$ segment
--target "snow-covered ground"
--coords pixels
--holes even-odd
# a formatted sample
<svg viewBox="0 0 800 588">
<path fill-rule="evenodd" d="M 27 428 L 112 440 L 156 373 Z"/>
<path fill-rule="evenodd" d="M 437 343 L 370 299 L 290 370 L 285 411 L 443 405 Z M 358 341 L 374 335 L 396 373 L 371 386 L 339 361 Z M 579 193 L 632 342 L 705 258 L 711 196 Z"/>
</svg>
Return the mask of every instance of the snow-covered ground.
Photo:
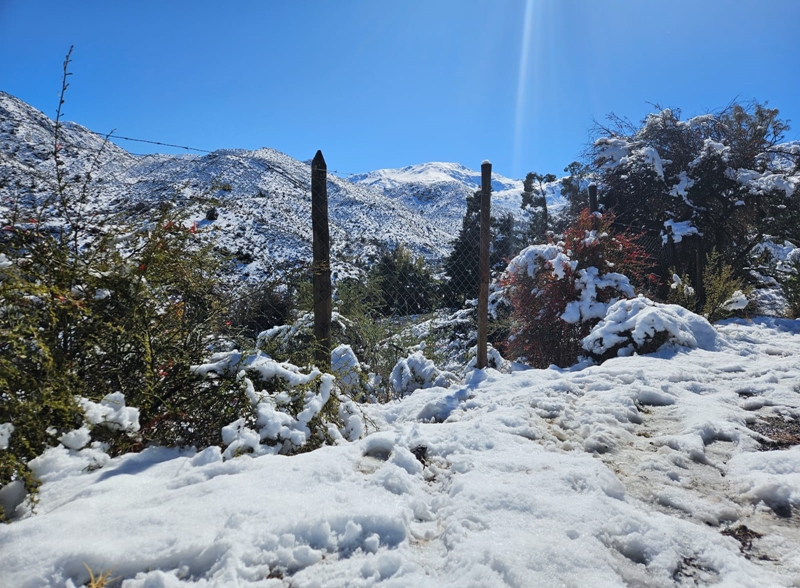
<svg viewBox="0 0 800 588">
<path fill-rule="evenodd" d="M 561 369 L 470 372 L 460 386 L 419 390 L 396 402 L 362 407 L 371 425 L 366 438 L 292 457 L 267 455 L 224 460 L 216 447 L 200 452 L 153 448 L 116 458 L 99 470 L 83 471 L 88 460 L 77 451 L 57 447 L 38 461 L 43 482 L 37 511 L 0 528 L 0 585 L 18 588 L 80 586 L 88 581 L 87 565 L 97 574 L 108 571 L 124 588 L 221 587 L 512 586 L 734 586 L 771 587 L 800 585 L 800 446 L 772 444 L 757 431 L 779 431 L 786 424 L 796 427 L 800 409 L 800 322 L 757 317 L 722 323 L 694 349 L 667 347 L 652 355 L 614 358 L 601 365 Z"/>
</svg>

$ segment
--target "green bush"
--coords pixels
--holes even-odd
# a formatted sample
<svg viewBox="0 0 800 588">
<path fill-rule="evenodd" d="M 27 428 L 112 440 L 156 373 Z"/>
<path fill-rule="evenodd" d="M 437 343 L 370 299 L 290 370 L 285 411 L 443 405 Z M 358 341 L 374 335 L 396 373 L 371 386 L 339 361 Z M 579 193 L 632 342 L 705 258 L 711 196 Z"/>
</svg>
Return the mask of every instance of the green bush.
<svg viewBox="0 0 800 588">
<path fill-rule="evenodd" d="M 744 280 L 736 276 L 735 272 L 732 266 L 726 262 L 720 253 L 715 249 L 707 256 L 703 274 L 703 284 L 705 296 L 705 301 L 702 311 L 703 315 L 712 323 L 735 315 L 741 311 L 745 311 L 748 305 L 746 301 L 753 288 L 745 285 Z"/>
<path fill-rule="evenodd" d="M 786 314 L 788 318 L 796 319 L 800 317 L 800 258 L 797 257 L 789 262 L 790 271 L 783 273 L 780 277 L 780 281 L 787 303 Z"/>
<path fill-rule="evenodd" d="M 122 392 L 128 405 L 140 408 L 141 429 L 135 438 L 101 426 L 92 430 L 92 438 L 108 443 L 111 453 L 135 449 L 146 443 L 204 446 L 219 443 L 219 430 L 251 408 L 239 382 L 200 380 L 189 368 L 207 356 L 223 332 L 225 318 L 217 286 L 219 265 L 209 248 L 198 245 L 194 234 L 174 219 L 163 218 L 143 232 L 126 232 L 106 225 L 107 231 L 92 240 L 77 239 L 68 231 L 53 231 L 42 225 L 15 226 L 4 232 L 0 241 L 0 395 L 0 422 L 14 425 L 7 450 L 0 451 L 0 486 L 21 479 L 30 493 L 37 487 L 26 467 L 28 462 L 56 443 L 61 435 L 81 427 L 85 418 L 76 398 L 99 401 L 109 393 Z"/>
<path fill-rule="evenodd" d="M 670 274 L 674 277 L 670 286 L 667 297 L 667 303 L 679 305 L 693 312 L 697 310 L 697 298 L 695 289 L 691 285 L 688 275 L 685 272 L 682 276 L 678 276 L 674 267 L 670 269 Z"/>
</svg>

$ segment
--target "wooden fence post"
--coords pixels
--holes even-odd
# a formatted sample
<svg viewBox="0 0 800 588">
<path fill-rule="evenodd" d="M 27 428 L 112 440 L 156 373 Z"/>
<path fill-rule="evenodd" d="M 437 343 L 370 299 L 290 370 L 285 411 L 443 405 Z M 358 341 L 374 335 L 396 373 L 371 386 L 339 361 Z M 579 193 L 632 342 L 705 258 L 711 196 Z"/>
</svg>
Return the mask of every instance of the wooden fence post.
<svg viewBox="0 0 800 588">
<path fill-rule="evenodd" d="M 590 213 L 598 212 L 597 191 L 597 185 L 593 183 L 588 185 L 589 201 L 589 207 Z"/>
<path fill-rule="evenodd" d="M 314 338 L 315 349 L 314 353 L 317 367 L 324 372 L 329 372 L 331 367 L 331 333 L 332 297 L 330 259 L 330 242 L 328 216 L 327 177 L 327 166 L 322 153 L 318 150 L 312 161 L 311 171 L 313 254 L 312 270 L 313 276 Z"/>
<path fill-rule="evenodd" d="M 478 335 L 476 368 L 482 369 L 488 366 L 488 345 L 487 341 L 488 335 L 488 307 L 490 272 L 489 256 L 490 252 L 490 233 L 491 227 L 490 220 L 491 176 L 492 164 L 486 159 L 481 166 L 481 189 L 480 228 L 479 288 L 478 305 Z"/>
</svg>

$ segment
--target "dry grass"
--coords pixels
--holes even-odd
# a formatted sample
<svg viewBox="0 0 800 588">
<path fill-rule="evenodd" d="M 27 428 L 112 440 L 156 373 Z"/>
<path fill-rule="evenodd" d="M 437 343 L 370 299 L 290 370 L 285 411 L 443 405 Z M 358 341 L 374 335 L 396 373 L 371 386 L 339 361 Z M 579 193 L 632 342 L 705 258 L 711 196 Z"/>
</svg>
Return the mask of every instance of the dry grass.
<svg viewBox="0 0 800 588">
<path fill-rule="evenodd" d="M 112 569 L 96 577 L 93 571 L 85 562 L 84 565 L 89 573 L 91 579 L 85 588 L 109 588 L 110 583 L 118 579 L 118 578 L 111 578 Z"/>
</svg>

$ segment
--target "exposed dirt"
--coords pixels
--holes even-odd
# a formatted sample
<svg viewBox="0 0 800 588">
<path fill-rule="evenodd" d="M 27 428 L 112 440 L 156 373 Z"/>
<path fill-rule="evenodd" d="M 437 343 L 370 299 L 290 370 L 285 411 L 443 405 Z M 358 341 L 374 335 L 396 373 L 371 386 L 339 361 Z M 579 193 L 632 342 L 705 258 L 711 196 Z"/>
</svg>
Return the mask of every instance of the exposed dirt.
<svg viewBox="0 0 800 588">
<path fill-rule="evenodd" d="M 761 450 L 765 451 L 785 449 L 800 444 L 800 420 L 796 419 L 788 419 L 781 417 L 771 417 L 763 417 L 748 427 L 753 431 L 767 438 L 767 440 L 761 442 L 762 445 Z"/>
</svg>

